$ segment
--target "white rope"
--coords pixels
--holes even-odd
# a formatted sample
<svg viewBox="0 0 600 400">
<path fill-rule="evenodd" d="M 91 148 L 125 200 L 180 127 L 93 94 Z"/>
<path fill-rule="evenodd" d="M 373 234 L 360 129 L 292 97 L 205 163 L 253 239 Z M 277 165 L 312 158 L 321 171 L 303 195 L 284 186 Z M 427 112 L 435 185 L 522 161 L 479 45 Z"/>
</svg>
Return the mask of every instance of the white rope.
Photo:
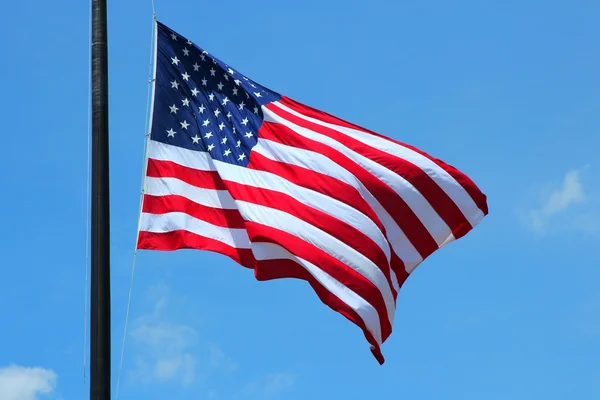
<svg viewBox="0 0 600 400">
<path fill-rule="evenodd" d="M 121 349 L 121 353 L 119 363 L 115 396 L 115 400 L 118 400 L 119 395 L 121 378 L 122 374 L 122 368 L 127 330 L 130 308 L 132 292 L 136 261 L 137 257 L 136 256 L 138 251 L 134 251 L 134 253 L 130 283 L 128 299 L 127 304 L 124 329 L 122 342 Z"/>
<path fill-rule="evenodd" d="M 154 12 L 154 0 L 152 0 L 153 16 L 152 39 L 151 38 L 152 48 L 150 59 L 149 77 L 147 97 L 146 120 L 147 125 L 145 137 L 144 155 L 143 160 L 141 185 L 138 223 L 136 235 L 129 289 L 121 348 L 120 358 L 118 367 L 117 380 L 115 395 L 115 400 L 119 398 L 122 370 L 127 334 L 133 286 L 137 256 L 137 244 L 139 237 L 143 199 L 145 189 L 144 185 L 147 165 L 148 151 L 148 141 L 150 137 L 151 121 L 150 114 L 153 103 L 155 75 L 155 71 L 156 41 L 156 16 Z"/>
</svg>

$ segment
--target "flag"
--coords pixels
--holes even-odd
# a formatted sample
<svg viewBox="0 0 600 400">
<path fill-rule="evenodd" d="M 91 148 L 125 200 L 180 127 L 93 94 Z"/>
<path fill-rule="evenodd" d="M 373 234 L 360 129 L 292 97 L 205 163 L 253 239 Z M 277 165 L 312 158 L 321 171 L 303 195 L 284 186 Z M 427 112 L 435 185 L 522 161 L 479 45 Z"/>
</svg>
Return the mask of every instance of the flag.
<svg viewBox="0 0 600 400">
<path fill-rule="evenodd" d="M 254 270 L 256 279 L 295 278 L 308 281 L 322 302 L 360 327 L 379 363 L 384 362 L 380 346 L 391 335 L 398 291 L 409 275 L 424 259 L 446 244 L 463 236 L 476 226 L 488 212 L 486 197 L 464 173 L 422 151 L 303 104 L 259 84 L 161 23 L 157 22 L 154 93 L 138 244 L 139 249 L 155 250 L 198 249 L 224 254 L 243 266 Z"/>
</svg>

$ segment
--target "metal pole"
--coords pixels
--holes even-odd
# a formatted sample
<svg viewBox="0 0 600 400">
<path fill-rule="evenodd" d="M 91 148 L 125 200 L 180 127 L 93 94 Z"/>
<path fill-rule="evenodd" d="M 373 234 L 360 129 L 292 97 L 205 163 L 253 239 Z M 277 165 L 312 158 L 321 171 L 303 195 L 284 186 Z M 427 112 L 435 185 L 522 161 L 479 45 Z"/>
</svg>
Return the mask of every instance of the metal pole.
<svg viewBox="0 0 600 400">
<path fill-rule="evenodd" d="M 92 72 L 92 152 L 91 217 L 91 305 L 90 316 L 90 400 L 109 400 L 111 388 L 111 353 L 110 274 L 110 224 L 109 191 L 109 153 L 108 120 L 108 68 L 107 45 L 107 0 L 91 0 L 92 23 L 91 64 Z"/>
</svg>

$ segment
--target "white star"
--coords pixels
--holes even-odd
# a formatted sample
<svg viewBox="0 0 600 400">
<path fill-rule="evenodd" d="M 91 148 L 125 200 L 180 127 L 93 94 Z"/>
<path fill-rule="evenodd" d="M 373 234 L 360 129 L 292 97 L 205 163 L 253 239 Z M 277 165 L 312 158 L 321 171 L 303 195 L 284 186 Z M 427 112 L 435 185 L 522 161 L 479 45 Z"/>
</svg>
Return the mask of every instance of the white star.
<svg viewBox="0 0 600 400">
<path fill-rule="evenodd" d="M 258 98 L 262 97 L 261 93 L 259 92 L 254 92 L 254 93 L 256 96 Z"/>
<path fill-rule="evenodd" d="M 188 39 L 186 43 L 191 46 L 192 45 L 194 44 L 189 40 Z"/>
<path fill-rule="evenodd" d="M 257 107 L 254 107 L 254 113 L 257 114 L 258 114 L 258 110 L 259 111 Z"/>
<path fill-rule="evenodd" d="M 190 103 L 189 99 L 186 98 L 182 100 L 183 106 L 189 106 L 189 101 Z"/>
<path fill-rule="evenodd" d="M 170 82 L 172 86 L 172 88 L 178 89 L 178 85 L 179 85 L 177 81 L 175 80 L 171 82 Z"/>
<path fill-rule="evenodd" d="M 213 101 L 215 96 L 212 92 L 209 96 L 209 100 L 212 101 Z"/>
<path fill-rule="evenodd" d="M 249 95 L 246 91 L 245 94 L 248 100 L 250 97 Z"/>
<path fill-rule="evenodd" d="M 241 142 L 239 139 L 236 143 L 236 147 L 240 148 L 239 147 L 241 146 Z"/>
<path fill-rule="evenodd" d="M 202 104 L 199 108 L 199 112 L 202 113 L 204 113 L 205 109 L 206 109 L 204 105 Z"/>
<path fill-rule="evenodd" d="M 202 61 L 205 61 L 206 59 L 205 55 L 203 54 L 201 54 L 200 57 Z"/>
<path fill-rule="evenodd" d="M 178 108 L 177 108 L 175 104 L 171 105 L 173 106 L 169 106 L 171 114 L 172 113 L 177 113 Z"/>
<path fill-rule="evenodd" d="M 225 73 L 226 74 L 223 74 L 225 80 L 228 81 L 229 80 L 229 76 Z"/>
<path fill-rule="evenodd" d="M 194 63 L 193 67 L 195 72 L 199 71 L 200 67 L 201 66 L 196 63 Z"/>
<path fill-rule="evenodd" d="M 193 96 L 197 97 L 197 95 L 199 92 L 200 91 L 196 89 L 198 88 L 195 88 L 191 91 Z"/>
<path fill-rule="evenodd" d="M 247 125 L 249 121 L 248 120 L 247 118 L 244 118 L 241 123 L 244 125 Z"/>
<path fill-rule="evenodd" d="M 254 137 L 253 136 L 252 132 L 246 132 L 245 136 L 248 138 Z"/>
<path fill-rule="evenodd" d="M 205 78 L 202 79 L 202 84 L 203 86 L 207 86 L 207 79 Z"/>
<path fill-rule="evenodd" d="M 239 106 L 239 110 L 243 110 L 244 106 L 245 108 L 245 103 L 243 102 L 241 102 Z"/>
<path fill-rule="evenodd" d="M 172 40 L 177 41 L 177 36 L 175 34 L 171 34 Z"/>
<path fill-rule="evenodd" d="M 224 107 L 227 103 L 228 102 L 230 101 L 226 96 L 223 100 L 222 104 Z"/>
<path fill-rule="evenodd" d="M 238 89 L 237 88 L 233 88 L 233 95 L 236 95 L 237 97 L 238 93 Z"/>
<path fill-rule="evenodd" d="M 213 58 L 212 60 L 214 64 L 217 64 L 217 60 Z"/>
<path fill-rule="evenodd" d="M 243 153 L 238 157 L 238 161 L 243 161 L 241 160 L 245 159 L 246 155 Z"/>
<path fill-rule="evenodd" d="M 210 71 L 211 76 L 215 76 L 216 70 L 213 69 L 215 68 L 211 68 Z"/>
<path fill-rule="evenodd" d="M 227 149 L 224 153 L 224 154 L 222 155 L 227 156 L 231 154 L 231 150 L 229 149 Z"/>
<path fill-rule="evenodd" d="M 235 82 L 234 83 L 239 86 L 241 83 L 241 81 L 237 79 L 233 81 Z"/>
<path fill-rule="evenodd" d="M 218 115 L 222 112 L 218 109 L 217 108 L 214 112 L 215 116 L 218 117 Z"/>
<path fill-rule="evenodd" d="M 236 129 L 234 126 L 232 130 L 235 135 L 236 133 Z"/>
<path fill-rule="evenodd" d="M 179 61 L 180 60 L 176 57 L 170 59 L 172 59 L 172 64 L 178 65 Z"/>
<path fill-rule="evenodd" d="M 168 137 L 175 137 L 175 133 L 176 133 L 172 128 L 168 130 L 167 129 Z"/>
<path fill-rule="evenodd" d="M 209 119 L 205 119 L 207 120 L 204 120 L 202 126 L 206 127 L 207 126 L 210 124 L 210 120 Z"/>
<path fill-rule="evenodd" d="M 226 115 L 228 119 L 231 119 L 232 115 L 231 112 L 227 112 L 229 113 Z"/>
<path fill-rule="evenodd" d="M 219 91 L 221 91 L 223 89 L 224 85 L 222 82 L 218 82 L 220 83 L 217 85 Z"/>
<path fill-rule="evenodd" d="M 193 138 L 192 136 L 191 139 L 192 139 L 194 144 L 199 144 L 201 138 L 196 134 Z"/>
<path fill-rule="evenodd" d="M 208 151 L 212 151 L 213 150 L 215 146 L 214 144 L 210 144 L 208 147 Z"/>
<path fill-rule="evenodd" d="M 207 139 L 208 139 L 213 136 L 212 132 L 208 132 L 203 136 Z"/>
<path fill-rule="evenodd" d="M 190 126 L 189 122 L 188 124 L 186 120 L 182 121 L 184 122 L 180 122 L 180 123 L 182 127 L 182 129 L 186 129 L 187 131 L 188 126 Z"/>
<path fill-rule="evenodd" d="M 244 76 L 243 79 L 247 81 L 248 81 L 248 78 Z"/>
<path fill-rule="evenodd" d="M 189 49 L 185 48 L 182 50 L 185 56 L 189 56 L 189 51 L 190 53 Z"/>
<path fill-rule="evenodd" d="M 250 83 L 250 85 L 252 88 L 256 88 L 256 86 L 254 84 Z"/>
<path fill-rule="evenodd" d="M 227 72 L 228 70 L 229 74 L 233 75 L 234 73 L 234 71 L 230 68 L 228 68 Z"/>
<path fill-rule="evenodd" d="M 191 75 L 187 74 L 187 72 L 183 72 L 185 73 L 181 74 L 183 79 L 186 81 L 188 81 L 188 80 L 190 76 Z"/>
<path fill-rule="evenodd" d="M 221 140 L 221 144 L 225 144 L 227 141 L 227 137 L 225 137 Z"/>
<path fill-rule="evenodd" d="M 221 131 L 225 128 L 225 124 L 222 122 L 219 126 L 219 128 Z"/>
</svg>

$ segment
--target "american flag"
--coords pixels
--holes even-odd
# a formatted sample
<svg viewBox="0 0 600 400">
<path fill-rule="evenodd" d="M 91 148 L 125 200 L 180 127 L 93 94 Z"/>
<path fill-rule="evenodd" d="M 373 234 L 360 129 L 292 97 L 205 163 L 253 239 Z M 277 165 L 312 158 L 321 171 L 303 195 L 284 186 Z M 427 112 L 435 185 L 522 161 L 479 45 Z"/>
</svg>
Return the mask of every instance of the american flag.
<svg viewBox="0 0 600 400">
<path fill-rule="evenodd" d="M 163 24 L 157 21 L 154 94 L 138 248 L 152 250 L 200 249 L 224 254 L 243 266 L 254 270 L 256 279 L 295 278 L 308 281 L 323 303 L 340 313 L 362 329 L 373 353 L 380 363 L 384 362 L 380 346 L 391 335 L 398 291 L 409 275 L 424 259 L 446 244 L 463 236 L 479 223 L 488 212 L 486 197 L 466 174 L 419 150 L 300 103 L 260 85 Z"/>
</svg>

